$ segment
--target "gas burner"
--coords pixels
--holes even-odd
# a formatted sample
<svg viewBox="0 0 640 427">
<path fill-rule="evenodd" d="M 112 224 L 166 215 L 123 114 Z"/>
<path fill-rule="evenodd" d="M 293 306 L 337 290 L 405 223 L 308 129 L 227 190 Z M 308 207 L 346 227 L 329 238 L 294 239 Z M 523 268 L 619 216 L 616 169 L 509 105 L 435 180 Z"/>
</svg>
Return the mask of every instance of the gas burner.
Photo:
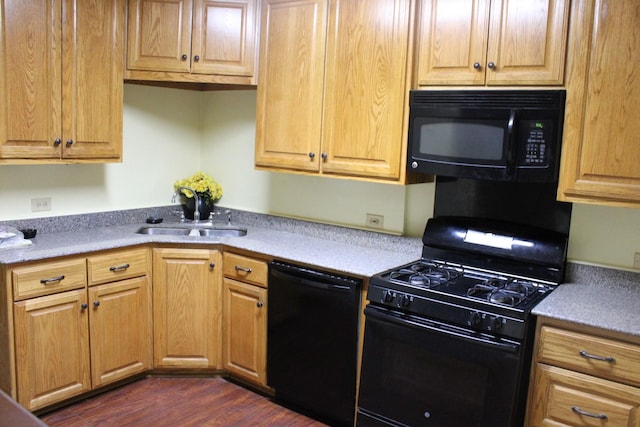
<svg viewBox="0 0 640 427">
<path fill-rule="evenodd" d="M 441 285 L 454 279 L 460 275 L 460 272 L 453 267 L 432 262 L 420 261 L 413 264 L 393 271 L 389 273 L 389 279 L 401 284 L 407 284 L 418 287 L 429 288 Z"/>
<path fill-rule="evenodd" d="M 481 283 L 475 285 L 467 290 L 467 296 L 483 299 L 493 303 L 514 307 L 536 292 L 536 285 L 527 281 L 512 280 L 500 277 L 493 277 L 485 280 Z"/>
</svg>

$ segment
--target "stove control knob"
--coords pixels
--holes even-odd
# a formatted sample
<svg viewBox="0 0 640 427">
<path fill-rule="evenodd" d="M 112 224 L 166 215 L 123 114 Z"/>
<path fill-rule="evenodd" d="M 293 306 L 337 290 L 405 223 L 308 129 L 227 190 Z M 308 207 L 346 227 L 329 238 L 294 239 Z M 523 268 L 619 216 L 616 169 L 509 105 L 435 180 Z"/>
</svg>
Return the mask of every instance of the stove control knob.
<svg viewBox="0 0 640 427">
<path fill-rule="evenodd" d="M 476 326 L 482 323 L 482 315 L 478 312 L 471 312 L 468 320 L 467 323 L 470 326 Z"/>
<path fill-rule="evenodd" d="M 394 292 L 387 290 L 386 289 L 383 293 L 382 303 L 383 302 L 388 303 L 392 302 L 395 298 L 396 294 Z"/>
<path fill-rule="evenodd" d="M 504 319 L 498 316 L 490 316 L 489 319 L 488 331 L 496 331 L 502 328 L 503 324 L 506 323 L 506 319 Z"/>
<path fill-rule="evenodd" d="M 403 295 L 400 300 L 399 308 L 400 307 L 407 307 L 412 303 L 413 299 L 413 297 L 409 295 Z"/>
</svg>

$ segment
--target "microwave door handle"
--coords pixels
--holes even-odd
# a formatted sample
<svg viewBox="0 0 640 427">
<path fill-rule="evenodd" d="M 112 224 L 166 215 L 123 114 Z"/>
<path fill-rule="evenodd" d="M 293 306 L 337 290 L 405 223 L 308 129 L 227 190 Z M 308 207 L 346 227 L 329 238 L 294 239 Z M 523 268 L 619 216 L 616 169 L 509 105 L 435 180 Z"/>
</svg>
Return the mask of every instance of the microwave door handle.
<svg viewBox="0 0 640 427">
<path fill-rule="evenodd" d="M 517 111 L 518 110 L 512 109 L 509 117 L 507 129 L 508 133 L 508 137 L 507 158 L 506 160 L 507 164 L 507 174 L 509 177 L 513 176 L 515 169 L 515 155 L 516 157 L 515 148 L 515 126 Z"/>
</svg>

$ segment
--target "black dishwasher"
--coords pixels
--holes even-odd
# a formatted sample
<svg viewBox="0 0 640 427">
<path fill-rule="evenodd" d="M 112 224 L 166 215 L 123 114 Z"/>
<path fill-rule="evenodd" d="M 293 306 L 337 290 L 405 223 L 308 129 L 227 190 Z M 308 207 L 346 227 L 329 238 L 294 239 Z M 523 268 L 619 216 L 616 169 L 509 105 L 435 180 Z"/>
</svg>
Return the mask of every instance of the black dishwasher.
<svg viewBox="0 0 640 427">
<path fill-rule="evenodd" d="M 356 393 L 358 311 L 362 281 L 355 279 L 309 269 L 302 267 L 275 261 L 269 264 L 268 299 L 268 328 L 267 381 L 269 386 L 275 389 L 275 395 L 277 400 L 301 409 L 333 425 L 353 425 Z"/>
</svg>

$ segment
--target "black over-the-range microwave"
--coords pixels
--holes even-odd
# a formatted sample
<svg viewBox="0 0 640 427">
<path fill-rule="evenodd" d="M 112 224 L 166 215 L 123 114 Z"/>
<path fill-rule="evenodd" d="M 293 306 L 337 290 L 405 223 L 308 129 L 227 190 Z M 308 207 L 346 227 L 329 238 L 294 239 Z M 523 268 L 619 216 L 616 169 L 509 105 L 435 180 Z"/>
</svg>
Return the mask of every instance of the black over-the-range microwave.
<svg viewBox="0 0 640 427">
<path fill-rule="evenodd" d="M 407 166 L 410 171 L 445 176 L 502 181 L 525 182 L 557 182 L 561 146 L 566 92 L 561 90 L 421 90 L 410 92 L 410 113 Z"/>
</svg>

